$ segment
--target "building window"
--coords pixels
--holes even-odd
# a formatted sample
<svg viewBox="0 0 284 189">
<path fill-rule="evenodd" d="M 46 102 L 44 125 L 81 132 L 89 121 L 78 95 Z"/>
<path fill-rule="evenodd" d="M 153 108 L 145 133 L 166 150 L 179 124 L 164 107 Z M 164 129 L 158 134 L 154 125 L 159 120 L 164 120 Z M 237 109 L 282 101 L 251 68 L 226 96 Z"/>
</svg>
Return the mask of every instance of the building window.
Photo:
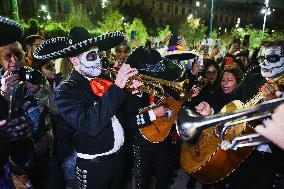
<svg viewBox="0 0 284 189">
<path fill-rule="evenodd" d="M 177 6 L 175 6 L 175 14 L 178 14 L 179 11 Z"/>
<path fill-rule="evenodd" d="M 219 18 L 221 23 L 222 21 L 223 23 L 223 17 L 221 16 Z"/>
<path fill-rule="evenodd" d="M 186 10 L 183 6 L 182 11 L 182 15 L 185 15 Z"/>
<path fill-rule="evenodd" d="M 167 5 L 167 12 L 170 13 L 170 5 Z"/>
<path fill-rule="evenodd" d="M 163 11 L 163 4 L 164 3 L 160 2 L 160 6 L 159 7 L 160 11 Z"/>
<path fill-rule="evenodd" d="M 163 20 L 161 18 L 160 20 L 160 26 L 164 25 L 163 24 Z"/>
</svg>

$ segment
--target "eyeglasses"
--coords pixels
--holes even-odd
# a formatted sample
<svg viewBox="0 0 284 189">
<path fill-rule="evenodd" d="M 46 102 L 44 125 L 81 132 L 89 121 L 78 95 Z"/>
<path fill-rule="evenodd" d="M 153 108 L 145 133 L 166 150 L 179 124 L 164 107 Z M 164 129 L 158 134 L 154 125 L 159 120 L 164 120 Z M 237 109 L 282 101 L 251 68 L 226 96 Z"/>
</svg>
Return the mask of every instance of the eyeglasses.
<svg viewBox="0 0 284 189">
<path fill-rule="evenodd" d="M 23 56 L 22 52 L 21 51 L 16 49 L 13 49 L 11 50 L 5 54 L 3 56 L 4 60 L 8 61 L 11 60 L 12 56 L 14 56 L 19 60 L 21 60 Z"/>
<path fill-rule="evenodd" d="M 284 57 L 284 56 L 280 56 L 280 55 L 275 54 L 273 55 L 268 55 L 265 57 L 263 56 L 259 57 L 259 60 L 262 62 L 265 60 L 269 61 L 267 62 L 275 63 L 279 61 L 281 57 Z"/>
</svg>

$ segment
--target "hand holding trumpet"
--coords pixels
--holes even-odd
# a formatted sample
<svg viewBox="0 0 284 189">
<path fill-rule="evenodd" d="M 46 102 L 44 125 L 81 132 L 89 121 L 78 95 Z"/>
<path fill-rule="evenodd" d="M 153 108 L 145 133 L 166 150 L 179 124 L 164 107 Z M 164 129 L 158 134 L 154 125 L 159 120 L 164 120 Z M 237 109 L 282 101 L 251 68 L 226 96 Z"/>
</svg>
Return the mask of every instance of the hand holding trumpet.
<svg viewBox="0 0 284 189">
<path fill-rule="evenodd" d="M 277 107 L 271 117 L 271 119 L 264 120 L 262 125 L 259 125 L 255 128 L 256 132 L 257 132 L 265 137 L 284 150 L 284 108 L 284 104 L 282 104 L 278 107 Z"/>
<path fill-rule="evenodd" d="M 126 85 L 129 80 L 129 78 L 137 74 L 139 74 L 138 73 L 137 69 L 133 68 L 132 68 L 127 64 L 123 64 L 119 70 L 116 75 L 115 84 L 122 89 L 126 87 Z M 129 87 L 130 89 L 134 89 L 132 91 L 133 94 L 139 91 L 136 90 L 143 85 L 143 83 L 139 81 L 135 80 L 130 81 L 132 82 Z"/>
<path fill-rule="evenodd" d="M 263 94 L 263 97 L 265 101 L 270 100 L 277 98 L 276 93 L 276 91 L 279 91 L 279 88 L 277 84 L 276 83 L 274 84 L 266 83 L 262 86 L 261 90 Z"/>
</svg>

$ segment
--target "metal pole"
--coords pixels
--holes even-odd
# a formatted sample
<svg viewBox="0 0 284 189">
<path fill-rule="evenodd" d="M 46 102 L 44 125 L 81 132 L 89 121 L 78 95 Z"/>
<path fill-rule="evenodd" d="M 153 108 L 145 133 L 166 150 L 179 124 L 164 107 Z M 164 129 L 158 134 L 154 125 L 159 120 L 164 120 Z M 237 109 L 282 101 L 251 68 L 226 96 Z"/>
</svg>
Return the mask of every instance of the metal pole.
<svg viewBox="0 0 284 189">
<path fill-rule="evenodd" d="M 12 3 L 12 7 L 13 19 L 17 21 L 19 21 L 19 16 L 18 7 L 17 0 L 12 0 L 11 3 Z"/>
<path fill-rule="evenodd" d="M 265 28 L 266 21 L 267 13 L 266 11 L 264 15 L 263 27 L 262 34 L 262 38 L 264 36 Z"/>
<path fill-rule="evenodd" d="M 262 38 L 263 38 L 265 30 L 265 26 L 268 12 L 269 10 L 270 12 L 269 7 L 269 0 L 265 0 L 265 8 L 264 19 L 263 23 Z"/>
<path fill-rule="evenodd" d="M 214 8 L 214 0 L 211 0 L 211 4 L 210 19 L 209 33 L 209 37 L 211 37 L 212 28 L 213 22 Z"/>
</svg>

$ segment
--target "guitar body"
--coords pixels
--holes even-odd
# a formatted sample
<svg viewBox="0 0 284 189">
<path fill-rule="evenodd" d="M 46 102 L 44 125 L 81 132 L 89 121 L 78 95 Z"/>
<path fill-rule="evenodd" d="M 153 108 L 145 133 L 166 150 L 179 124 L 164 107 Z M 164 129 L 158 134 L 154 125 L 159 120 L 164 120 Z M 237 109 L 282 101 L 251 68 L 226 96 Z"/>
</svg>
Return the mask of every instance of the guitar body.
<svg viewBox="0 0 284 189">
<path fill-rule="evenodd" d="M 226 177 L 232 172 L 251 154 L 255 147 L 247 147 L 239 148 L 236 150 L 222 150 L 220 145 L 221 143 L 219 136 L 219 131 L 222 131 L 216 126 L 214 127 L 210 127 L 202 131 L 200 138 L 197 144 L 191 144 L 183 143 L 181 149 L 181 155 L 180 159 L 182 168 L 187 172 L 196 177 L 200 182 L 205 183 L 213 183 L 221 180 Z M 253 132 L 253 129 L 245 123 L 242 123 L 230 128 L 225 135 L 225 139 L 230 141 L 237 136 L 239 136 L 245 133 Z M 233 101 L 222 108 L 221 113 L 234 111 L 243 106 L 243 103 L 240 101 Z"/>
<path fill-rule="evenodd" d="M 183 102 L 184 101 L 178 101 L 170 97 L 165 97 L 160 104 L 163 104 L 167 106 L 172 112 L 172 116 L 168 118 L 166 117 L 160 117 L 155 120 L 152 124 L 146 127 L 141 128 L 140 131 L 140 132 L 145 139 L 151 142 L 156 143 L 162 142 L 168 135 L 173 124 L 176 122 L 177 114 L 180 109 Z"/>
</svg>

